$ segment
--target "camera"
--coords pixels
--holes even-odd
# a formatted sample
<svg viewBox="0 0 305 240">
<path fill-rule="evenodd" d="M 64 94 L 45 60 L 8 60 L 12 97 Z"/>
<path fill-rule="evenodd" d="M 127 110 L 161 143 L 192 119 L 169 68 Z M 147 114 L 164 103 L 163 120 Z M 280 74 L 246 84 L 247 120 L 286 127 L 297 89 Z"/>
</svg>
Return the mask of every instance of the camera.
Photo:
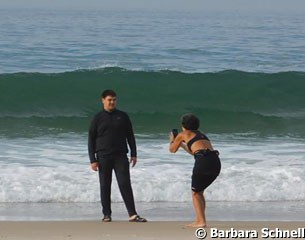
<svg viewBox="0 0 305 240">
<path fill-rule="evenodd" d="M 178 134 L 178 129 L 172 129 L 172 133 L 174 137 L 175 138 Z"/>
</svg>

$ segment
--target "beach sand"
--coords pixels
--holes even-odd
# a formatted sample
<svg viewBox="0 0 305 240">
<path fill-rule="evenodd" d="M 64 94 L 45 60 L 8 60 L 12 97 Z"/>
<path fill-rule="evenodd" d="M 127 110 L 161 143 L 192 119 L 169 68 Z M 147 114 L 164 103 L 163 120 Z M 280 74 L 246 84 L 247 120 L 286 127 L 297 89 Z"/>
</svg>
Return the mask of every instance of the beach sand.
<svg viewBox="0 0 305 240">
<path fill-rule="evenodd" d="M 110 223 L 103 223 L 100 221 L 0 221 L 0 240 L 17 240 L 21 239 L 42 240 L 48 240 L 52 239 L 63 240 L 97 240 L 106 239 L 117 240 L 121 239 L 144 240 L 167 240 L 174 239 L 185 240 L 198 239 L 195 234 L 196 229 L 183 227 L 188 222 L 175 221 L 177 222 L 159 221 L 154 221 L 146 223 L 131 223 L 124 221 L 114 221 Z M 258 239 L 263 239 L 261 235 L 261 229 L 264 228 L 274 229 L 278 228 L 282 230 L 297 230 L 305 227 L 305 222 L 288 222 L 242 221 L 244 222 L 230 221 L 223 222 L 219 221 L 209 222 L 209 226 L 204 229 L 208 232 L 206 239 L 212 239 L 210 235 L 211 228 L 216 228 L 219 230 L 224 230 L 233 228 L 236 230 L 255 230 L 258 234 Z"/>
</svg>

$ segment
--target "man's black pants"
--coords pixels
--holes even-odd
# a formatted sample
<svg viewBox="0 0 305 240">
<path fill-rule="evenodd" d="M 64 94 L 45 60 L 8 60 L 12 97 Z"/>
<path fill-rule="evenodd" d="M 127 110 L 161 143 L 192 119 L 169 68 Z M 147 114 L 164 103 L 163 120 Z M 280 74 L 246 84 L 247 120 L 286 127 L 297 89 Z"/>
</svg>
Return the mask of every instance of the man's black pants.
<svg viewBox="0 0 305 240">
<path fill-rule="evenodd" d="M 129 215 L 130 216 L 136 215 L 135 205 L 134 200 L 133 193 L 131 185 L 130 176 L 130 166 L 127 155 L 107 156 L 101 156 L 100 157 L 98 153 L 99 169 L 100 190 L 102 209 L 103 207 L 103 215 L 111 215 L 112 212 L 111 207 L 111 192 L 112 174 L 113 170 L 114 170 L 120 191 L 126 207 Z"/>
</svg>

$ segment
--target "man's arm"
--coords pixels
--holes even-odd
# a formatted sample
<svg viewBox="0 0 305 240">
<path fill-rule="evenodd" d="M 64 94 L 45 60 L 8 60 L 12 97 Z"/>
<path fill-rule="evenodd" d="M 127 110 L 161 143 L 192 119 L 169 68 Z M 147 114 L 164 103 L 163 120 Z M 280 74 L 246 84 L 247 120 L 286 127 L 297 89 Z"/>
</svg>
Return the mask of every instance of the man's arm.
<svg viewBox="0 0 305 240">
<path fill-rule="evenodd" d="M 136 142 L 133 130 L 132 124 L 127 114 L 127 132 L 126 136 L 128 144 L 130 148 L 130 154 L 131 158 L 130 162 L 132 163 L 132 167 L 134 167 L 136 165 L 137 161 L 137 155 Z"/>
<path fill-rule="evenodd" d="M 128 144 L 130 148 L 130 153 L 131 157 L 137 157 L 137 153 L 135 137 L 134 134 L 132 124 L 128 116 L 127 117 L 127 132 L 126 136 Z"/>
<path fill-rule="evenodd" d="M 96 163 L 97 161 L 95 154 L 96 135 L 96 119 L 94 118 L 91 122 L 88 135 L 88 152 L 91 165 L 92 163 Z"/>
</svg>

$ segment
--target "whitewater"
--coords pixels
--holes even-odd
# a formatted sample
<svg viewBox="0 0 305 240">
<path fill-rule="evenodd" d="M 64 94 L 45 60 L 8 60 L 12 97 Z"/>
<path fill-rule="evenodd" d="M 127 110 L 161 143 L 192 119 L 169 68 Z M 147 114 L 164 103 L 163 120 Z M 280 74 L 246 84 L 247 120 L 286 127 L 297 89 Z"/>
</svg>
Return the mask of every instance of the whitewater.
<svg viewBox="0 0 305 240">
<path fill-rule="evenodd" d="M 40 203 L 99 202 L 98 175 L 90 170 L 86 146 L 86 135 L 66 134 L 55 137 L 40 137 L 29 139 L 7 139 L 1 144 L 0 195 L 0 202 L 4 203 L 15 202 Z M 243 202 L 260 201 L 305 201 L 305 187 L 304 164 L 305 144 L 297 139 L 289 138 L 265 138 L 261 139 L 245 135 L 211 135 L 215 148 L 219 150 L 222 162 L 222 172 L 211 188 L 207 189 L 206 193 L 210 201 L 219 201 L 230 202 L 239 201 Z M 174 155 L 168 152 L 168 142 L 165 136 L 159 139 L 137 135 L 138 143 L 138 155 L 139 161 L 136 167 L 131 170 L 132 180 L 135 197 L 139 202 L 191 202 L 190 189 L 191 173 L 193 165 L 193 157 L 182 151 Z M 114 181 L 112 196 L 114 202 L 121 202 L 122 200 L 116 183 Z M 290 143 L 283 143 L 283 140 Z"/>
</svg>

